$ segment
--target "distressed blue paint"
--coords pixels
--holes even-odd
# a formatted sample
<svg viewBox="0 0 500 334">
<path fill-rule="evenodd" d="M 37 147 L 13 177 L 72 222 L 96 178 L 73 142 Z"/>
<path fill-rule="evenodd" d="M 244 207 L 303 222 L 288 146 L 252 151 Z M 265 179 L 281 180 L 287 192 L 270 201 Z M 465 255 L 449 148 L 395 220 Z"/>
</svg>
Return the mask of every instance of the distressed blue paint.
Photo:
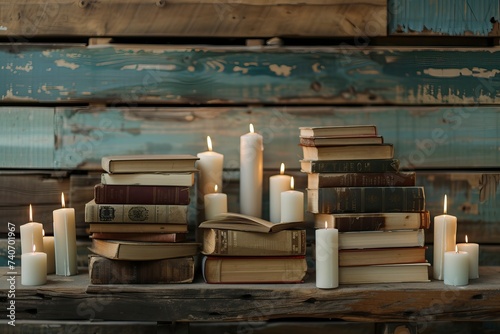
<svg viewBox="0 0 500 334">
<path fill-rule="evenodd" d="M 164 103 L 320 103 L 329 104 L 333 102 L 382 104 L 387 103 L 420 104 L 453 103 L 500 103 L 500 83 L 498 69 L 500 53 L 495 50 L 475 49 L 451 50 L 334 48 L 320 49 L 269 49 L 265 51 L 223 50 L 215 48 L 163 49 L 127 49 L 115 47 L 94 48 L 76 47 L 52 49 L 45 47 L 32 47 L 15 53 L 0 48 L 0 98 L 4 101 L 74 102 L 139 103 L 147 102 Z"/>
<path fill-rule="evenodd" d="M 388 5 L 389 27 L 389 34 L 393 34 L 414 32 L 419 33 L 426 32 L 456 36 L 471 35 L 484 36 L 488 36 L 492 34 L 493 26 L 491 19 L 499 20 L 500 10 L 500 5 L 498 0 L 389 0 Z"/>
</svg>

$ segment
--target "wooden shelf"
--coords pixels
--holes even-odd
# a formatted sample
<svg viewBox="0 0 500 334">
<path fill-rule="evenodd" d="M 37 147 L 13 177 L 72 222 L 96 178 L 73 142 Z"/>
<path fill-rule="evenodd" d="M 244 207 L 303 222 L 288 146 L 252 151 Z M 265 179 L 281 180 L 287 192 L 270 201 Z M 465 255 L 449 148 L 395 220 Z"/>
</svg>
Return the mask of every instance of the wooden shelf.
<svg viewBox="0 0 500 334">
<path fill-rule="evenodd" d="M 20 276 L 16 276 L 15 302 L 17 319 L 30 320 L 83 320 L 185 322 L 258 321 L 301 318 L 330 319 L 359 322 L 499 321 L 500 319 L 500 267 L 480 267 L 480 278 L 463 287 L 445 286 L 441 280 L 424 283 L 344 285 L 332 290 L 322 290 L 315 287 L 313 272 L 303 284 L 218 285 L 204 283 L 200 280 L 192 284 L 166 285 L 89 285 L 88 275 L 85 269 L 77 276 L 66 277 L 50 275 L 46 285 L 35 287 L 21 286 Z M 0 295 L 3 301 L 10 301 L 7 268 L 1 268 Z M 4 307 L 0 312 L 5 320 L 8 311 Z"/>
</svg>

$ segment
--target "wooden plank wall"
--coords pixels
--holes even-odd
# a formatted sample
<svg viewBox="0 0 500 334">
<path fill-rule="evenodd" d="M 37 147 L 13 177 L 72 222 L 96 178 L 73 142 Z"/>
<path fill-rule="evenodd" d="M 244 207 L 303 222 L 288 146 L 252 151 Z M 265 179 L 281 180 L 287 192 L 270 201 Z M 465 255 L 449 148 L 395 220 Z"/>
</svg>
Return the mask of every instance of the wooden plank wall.
<svg viewBox="0 0 500 334">
<path fill-rule="evenodd" d="M 375 124 L 387 142 L 393 143 L 403 168 L 418 171 L 418 184 L 426 187 L 427 204 L 433 216 L 441 214 L 444 194 L 448 194 L 449 212 L 459 218 L 458 237 L 481 243 L 481 265 L 499 265 L 500 229 L 500 177 L 499 50 L 497 45 L 499 1 L 411 1 L 399 0 L 341 1 L 316 1 L 255 0 L 148 2 L 134 0 L 86 1 L 26 1 L 0 5 L 0 229 L 5 236 L 7 221 L 19 226 L 28 220 L 28 204 L 34 205 L 35 217 L 51 233 L 52 210 L 60 206 L 59 192 L 64 191 L 78 215 L 78 234 L 84 243 L 87 236 L 83 219 L 83 205 L 92 198 L 92 188 L 99 178 L 99 162 L 102 155 L 141 153 L 197 153 L 205 150 L 205 136 L 211 135 L 215 150 L 225 155 L 225 190 L 230 196 L 230 210 L 238 211 L 238 137 L 247 131 L 250 122 L 264 135 L 266 179 L 276 173 L 282 161 L 296 178 L 298 189 L 305 190 L 305 175 L 299 172 L 298 127 L 308 125 Z M 197 208 L 193 203 L 191 226 L 196 226 Z M 432 229 L 425 238 L 432 247 Z M 264 194 L 264 211 L 269 207 Z"/>
</svg>

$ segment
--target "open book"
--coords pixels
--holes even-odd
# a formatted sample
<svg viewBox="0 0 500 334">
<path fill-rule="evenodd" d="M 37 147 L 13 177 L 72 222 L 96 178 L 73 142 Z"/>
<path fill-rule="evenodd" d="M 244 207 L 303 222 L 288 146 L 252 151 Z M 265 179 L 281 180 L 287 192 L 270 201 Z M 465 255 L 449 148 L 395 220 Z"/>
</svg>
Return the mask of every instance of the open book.
<svg viewBox="0 0 500 334">
<path fill-rule="evenodd" d="M 305 228 L 305 222 L 289 222 L 275 223 L 256 217 L 235 213 L 224 213 L 219 215 L 214 219 L 202 222 L 199 226 L 199 228 L 226 229 L 231 230 L 248 231 L 269 233 L 270 232 L 276 232 L 287 229 L 296 228 Z"/>
</svg>

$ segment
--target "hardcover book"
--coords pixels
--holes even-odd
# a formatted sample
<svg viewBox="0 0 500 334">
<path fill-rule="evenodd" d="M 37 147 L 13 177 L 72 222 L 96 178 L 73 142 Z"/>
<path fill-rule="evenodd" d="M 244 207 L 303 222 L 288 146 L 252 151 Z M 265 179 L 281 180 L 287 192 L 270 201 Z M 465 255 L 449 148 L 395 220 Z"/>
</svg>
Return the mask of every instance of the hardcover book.
<svg viewBox="0 0 500 334">
<path fill-rule="evenodd" d="M 416 263 L 426 263 L 426 259 L 425 255 L 426 247 L 393 247 L 391 248 L 359 249 L 345 249 L 339 250 L 339 266 L 343 267 L 346 266 L 359 266 L 374 265 L 393 264 Z"/>
<path fill-rule="evenodd" d="M 308 189 L 314 189 L 330 187 L 348 187 L 353 186 L 364 187 L 385 186 L 389 187 L 398 186 L 416 186 L 416 172 L 395 172 L 373 173 L 362 173 L 352 172 L 350 173 L 313 173 L 307 174 L 308 180 Z"/>
<path fill-rule="evenodd" d="M 425 199 L 424 188 L 416 186 L 414 187 L 337 187 L 313 189 L 307 189 L 307 197 L 308 211 L 315 213 L 359 213 L 382 212 L 418 212 L 425 211 Z"/>
<path fill-rule="evenodd" d="M 343 267 L 339 267 L 339 284 L 355 284 L 378 283 L 395 283 L 418 282 L 429 282 L 429 263 L 416 263 L 412 264 L 401 264 L 383 265 L 365 266 Z"/>
<path fill-rule="evenodd" d="M 263 219 L 256 217 L 235 213 L 223 213 L 214 219 L 205 221 L 200 224 L 199 228 L 228 229 L 233 230 L 257 232 L 261 232 L 265 233 L 276 232 L 287 229 L 296 228 L 305 228 L 305 222 L 289 222 L 273 223 Z"/>
<path fill-rule="evenodd" d="M 121 260 L 141 260 L 141 261 L 193 256 L 198 253 L 200 244 L 196 243 L 162 243 L 138 242 L 111 240 L 92 239 L 91 251 L 96 254 L 110 259 Z"/>
<path fill-rule="evenodd" d="M 131 241 L 154 242 L 183 242 L 187 240 L 187 233 L 122 233 L 118 232 L 116 233 L 91 233 L 90 238 L 94 239 L 115 240 Z"/>
<path fill-rule="evenodd" d="M 298 283 L 303 282 L 307 271 L 307 264 L 305 256 L 257 257 L 228 257 L 204 256 L 202 263 L 202 272 L 204 279 L 207 283 Z"/>
<path fill-rule="evenodd" d="M 399 171 L 399 160 L 395 159 L 356 159 L 352 160 L 300 160 L 301 172 L 312 173 L 376 173 L 395 172 Z"/>
<path fill-rule="evenodd" d="M 149 261 L 121 261 L 111 260 L 101 256 L 91 255 L 89 259 L 89 276 L 91 284 L 159 284 L 182 283 L 190 283 L 194 280 L 195 266 L 195 262 L 193 256 Z"/>
<path fill-rule="evenodd" d="M 337 228 L 339 232 L 368 231 L 400 230 L 427 229 L 430 227 L 431 219 L 429 210 L 420 212 L 391 212 L 369 213 L 329 214 L 314 214 L 315 228 Z"/>
<path fill-rule="evenodd" d="M 128 185 L 113 185 L 97 184 L 94 188 L 94 199 L 97 204 L 152 204 L 175 205 L 189 205 L 190 197 L 189 187 L 181 186 L 150 186 Z"/>
<path fill-rule="evenodd" d="M 188 224 L 178 224 L 146 223 L 115 223 L 111 224 L 107 223 L 88 223 L 88 232 L 91 233 L 188 233 Z"/>
<path fill-rule="evenodd" d="M 202 253 L 206 255 L 233 256 L 273 256 L 302 255 L 306 254 L 306 230 L 284 230 L 273 233 L 266 233 L 216 229 L 204 229 L 203 246 Z"/>
<path fill-rule="evenodd" d="M 156 205 L 152 204 L 148 205 L 130 204 L 97 204 L 92 200 L 85 204 L 85 222 L 92 223 L 151 223 L 174 224 L 187 224 L 188 219 L 187 215 L 188 209 L 188 205 Z"/>
<path fill-rule="evenodd" d="M 339 250 L 344 249 L 356 249 L 379 248 L 404 247 L 423 247 L 425 242 L 424 229 L 420 229 L 418 230 L 409 230 L 387 231 L 371 231 L 347 232 L 339 233 Z"/>
<path fill-rule="evenodd" d="M 383 144 L 383 136 L 362 135 L 364 136 L 356 136 L 354 137 L 350 136 L 328 137 L 300 137 L 299 143 L 303 146 L 325 146 L 346 145 L 369 144 Z"/>
<path fill-rule="evenodd" d="M 327 126 L 305 127 L 299 127 L 300 137 L 307 137 L 346 136 L 354 136 L 373 135 L 377 135 L 377 130 L 375 125 L 344 125 L 340 126 Z"/>
<path fill-rule="evenodd" d="M 116 173 L 111 174 L 107 173 L 101 173 L 101 184 L 118 185 L 138 185 L 161 186 L 193 186 L 195 181 L 194 172 L 185 172 L 183 173 L 128 173 L 124 174 Z"/>
<path fill-rule="evenodd" d="M 394 155 L 393 144 L 367 144 L 363 145 L 348 145 L 326 146 L 310 147 L 312 146 L 302 146 L 303 156 L 303 160 L 332 160 L 377 159 L 391 159 Z"/>
<path fill-rule="evenodd" d="M 199 158 L 192 155 L 120 155 L 118 156 L 107 156 L 102 158 L 101 161 L 102 168 L 109 173 L 131 173 L 164 172 L 191 172 L 196 171 L 195 163 Z"/>
</svg>

